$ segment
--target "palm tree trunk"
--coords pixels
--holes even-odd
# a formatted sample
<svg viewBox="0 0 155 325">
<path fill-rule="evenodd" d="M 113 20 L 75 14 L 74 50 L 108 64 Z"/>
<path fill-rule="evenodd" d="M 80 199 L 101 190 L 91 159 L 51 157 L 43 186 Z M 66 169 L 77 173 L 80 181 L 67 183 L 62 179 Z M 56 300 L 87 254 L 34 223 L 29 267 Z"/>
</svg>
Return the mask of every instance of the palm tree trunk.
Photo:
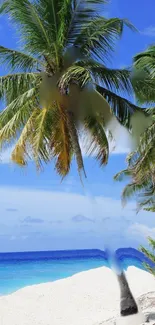
<svg viewBox="0 0 155 325">
<path fill-rule="evenodd" d="M 131 292 L 125 275 L 123 271 L 119 274 L 117 274 L 117 278 L 119 283 L 120 289 L 120 300 L 121 298 L 120 305 L 120 312 L 121 316 L 127 316 L 135 314 L 139 313 L 138 312 L 138 308 L 133 296 Z"/>
<path fill-rule="evenodd" d="M 77 162 L 79 175 L 81 176 L 81 171 L 82 169 L 86 178 L 86 176 L 82 155 L 81 148 L 80 148 L 78 136 L 74 119 L 74 117 L 73 113 L 69 111 L 68 114 L 68 126 L 70 134 L 71 134 L 72 144 L 76 159 Z"/>
</svg>

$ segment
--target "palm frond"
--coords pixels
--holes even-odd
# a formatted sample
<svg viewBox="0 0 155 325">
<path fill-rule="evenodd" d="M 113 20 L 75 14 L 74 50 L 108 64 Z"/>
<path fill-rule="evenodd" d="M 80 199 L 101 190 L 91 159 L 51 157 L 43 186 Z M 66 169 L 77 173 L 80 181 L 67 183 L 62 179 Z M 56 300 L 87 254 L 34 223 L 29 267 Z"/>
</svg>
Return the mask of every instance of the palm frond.
<svg viewBox="0 0 155 325">
<path fill-rule="evenodd" d="M 89 24 L 90 20 L 91 19 L 96 17 L 100 14 L 103 13 L 104 4 L 106 4 L 109 2 L 106 0 L 72 0 L 74 1 L 68 0 L 69 1 L 64 0 L 61 11 L 61 15 L 60 16 L 62 24 L 61 23 L 62 32 L 64 36 L 64 45 L 67 46 L 75 44 L 76 39 L 81 31 Z"/>
<path fill-rule="evenodd" d="M 26 105 L 26 108 L 29 104 L 29 103 L 33 102 L 33 104 L 37 103 L 36 94 L 36 88 L 31 88 L 33 89 L 30 89 L 12 101 L 0 114 L 0 128 L 1 132 L 4 126 L 5 127 L 10 120 L 14 118 L 15 115 L 16 117 L 16 113 L 20 115 L 20 109 Z M 22 120 L 21 121 L 22 123 Z"/>
<path fill-rule="evenodd" d="M 21 166 L 23 166 L 27 165 L 27 161 L 30 159 L 30 155 L 29 152 L 30 148 L 28 146 L 28 141 L 30 138 L 34 129 L 33 126 L 35 117 L 40 113 L 40 109 L 36 108 L 32 113 L 23 128 L 18 140 L 16 143 L 15 147 L 11 155 L 11 160 L 15 163 Z"/>
<path fill-rule="evenodd" d="M 141 200 L 141 202 L 138 202 L 139 211 L 142 209 L 149 212 L 155 212 L 155 193 L 153 194 L 152 194 L 148 200 Z M 151 196 L 153 195 L 154 197 Z"/>
<path fill-rule="evenodd" d="M 85 86 L 91 79 L 90 72 L 84 67 L 83 67 L 76 65 L 74 67 L 74 65 L 67 69 L 67 70 L 62 76 L 59 81 L 58 85 L 61 91 L 65 91 L 67 90 L 69 85 L 71 82 L 74 83 L 78 84 L 80 87 L 81 88 Z"/>
<path fill-rule="evenodd" d="M 37 3 L 36 7 L 37 11 L 42 22 L 44 22 L 46 29 L 47 30 L 49 34 L 51 31 L 53 41 L 57 42 L 58 38 L 58 34 L 60 29 L 61 24 L 60 17 L 60 12 L 62 9 L 62 7 L 65 3 L 67 7 L 67 5 L 71 2 L 68 0 L 66 1 L 62 0 L 56 1 L 58 0 L 41 0 Z M 50 40 L 51 42 L 51 38 L 50 36 Z"/>
<path fill-rule="evenodd" d="M 64 49 L 65 31 L 68 20 L 70 20 L 70 14 L 72 1 L 70 0 L 58 0 L 60 1 L 54 0 L 41 0 L 37 3 L 36 7 L 42 22 L 44 22 L 45 30 L 47 31 L 50 43 L 51 43 L 50 47 L 51 49 L 47 55 L 49 59 L 54 61 L 56 66 L 60 67 L 62 63 L 62 57 Z"/>
<path fill-rule="evenodd" d="M 138 70 L 140 69 L 147 72 L 148 73 L 154 78 L 155 76 L 155 45 L 154 45 L 152 46 L 151 46 L 145 51 L 136 55 L 134 58 L 134 65 Z"/>
<path fill-rule="evenodd" d="M 43 66 L 43 62 L 38 59 L 34 57 L 29 54 L 12 49 L 7 48 L 3 46 L 0 46 L 0 62 L 2 65 L 6 65 L 6 68 L 10 68 L 13 70 L 32 71 L 33 69 L 35 70 L 40 67 Z"/>
<path fill-rule="evenodd" d="M 96 119 L 92 116 L 86 117 L 84 125 L 86 129 L 86 133 L 91 134 L 90 135 L 90 139 L 89 144 L 86 145 L 87 147 L 88 154 L 91 156 L 91 155 L 95 155 L 96 159 L 100 162 L 100 166 L 106 165 L 108 160 L 109 154 L 109 146 L 108 142 L 102 123 Z M 85 135 L 87 139 L 87 134 Z"/>
<path fill-rule="evenodd" d="M 128 169 L 124 169 L 126 170 L 123 170 L 118 173 L 114 176 L 114 180 L 122 182 L 121 181 L 126 177 L 130 177 L 132 172 L 132 170 Z"/>
<path fill-rule="evenodd" d="M 154 277 L 155 275 L 155 267 L 151 267 L 148 263 L 143 263 L 143 264 L 147 271 L 148 270 Z M 144 253 L 144 252 L 143 251 L 143 253 Z"/>
<path fill-rule="evenodd" d="M 51 158 L 51 154 L 49 148 L 49 143 L 52 131 L 51 129 L 52 127 L 52 111 L 48 108 L 45 107 L 40 110 L 39 114 L 36 114 L 33 121 L 33 132 L 31 135 L 30 139 L 30 143 L 31 145 L 33 158 L 39 170 L 42 166 L 43 161 L 45 163 L 49 162 Z"/>
<path fill-rule="evenodd" d="M 99 63 L 93 60 L 85 60 L 83 61 L 78 61 L 77 64 L 79 66 L 85 67 L 85 69 L 89 70 L 92 77 L 95 81 L 96 83 L 100 83 L 102 82 L 103 87 L 105 87 L 110 90 L 122 92 L 126 92 L 131 95 L 133 92 L 131 81 L 131 71 L 126 69 L 111 69 L 106 67 L 106 66 Z"/>
<path fill-rule="evenodd" d="M 151 167 L 151 161 L 153 161 L 152 158 L 154 158 L 155 152 L 154 144 L 155 142 L 155 123 L 152 123 L 141 137 L 141 139 L 139 145 L 137 149 L 128 159 L 128 162 L 131 166 L 131 164 L 142 165 L 143 163 L 143 168 L 145 168 L 145 161 L 147 166 L 150 164 Z"/>
<path fill-rule="evenodd" d="M 154 206 L 152 207 L 147 207 L 149 208 L 144 207 L 142 208 L 146 211 L 151 212 L 155 212 L 155 203 L 154 201 Z"/>
<path fill-rule="evenodd" d="M 136 197 L 137 193 L 141 192 L 143 187 L 144 186 L 140 184 L 140 185 L 135 182 L 133 182 L 131 183 L 126 185 L 124 189 L 123 188 L 122 197 L 122 202 L 124 206 L 127 202 L 127 200 L 128 200 L 133 197 Z"/>
<path fill-rule="evenodd" d="M 154 103 L 155 101 L 154 93 L 155 83 L 155 45 L 151 46 L 145 51 L 136 55 L 133 60 L 133 73 L 132 82 L 135 92 L 137 100 L 142 104 L 147 103 Z"/>
<path fill-rule="evenodd" d="M 35 87 L 39 86 L 40 80 L 40 75 L 39 73 L 35 73 L 29 72 L 31 73 L 20 73 L 10 74 L 0 77 L 0 98 L 8 104 L 10 104 L 15 99 L 29 90 Z"/>
<path fill-rule="evenodd" d="M 21 129 L 22 129 L 29 118 L 32 112 L 32 108 L 30 105 L 30 103 L 24 103 L 20 109 L 14 114 L 12 118 L 10 118 L 6 124 L 1 128 L 0 129 L 0 147 L 6 146 L 14 140 L 16 140 Z M 2 124 L 2 126 L 4 122 L 2 118 L 1 120 L 1 115 L 0 118 L 0 124 L 2 120 Z"/>
<path fill-rule="evenodd" d="M 151 246 L 151 251 L 150 249 L 146 249 L 145 247 L 141 245 L 139 248 L 139 251 L 143 253 L 153 264 L 151 265 L 145 262 L 144 265 L 144 266 L 151 274 L 155 276 L 155 240 L 150 237 L 148 237 L 148 241 L 150 248 Z"/>
<path fill-rule="evenodd" d="M 149 245 L 154 251 L 155 249 L 155 240 L 153 240 L 149 235 L 148 240 Z"/>
<path fill-rule="evenodd" d="M 145 256 L 146 256 L 150 259 L 151 259 L 152 262 L 155 263 L 155 257 L 153 253 L 152 253 L 148 250 L 142 246 L 141 245 L 140 250 L 141 252 L 145 254 Z"/>
<path fill-rule="evenodd" d="M 140 104 L 154 104 L 155 102 L 154 90 L 155 88 L 155 77 L 153 78 L 151 77 L 149 73 L 139 68 L 135 69 L 134 70 L 131 77 L 131 82 L 133 87 L 137 102 Z"/>
<path fill-rule="evenodd" d="M 63 178 L 69 173 L 70 169 L 73 152 L 73 148 L 71 134 L 69 127 L 68 117 L 65 113 L 64 109 L 62 109 L 61 105 L 58 104 L 57 107 L 58 110 L 54 127 L 52 131 L 51 146 L 52 154 L 56 159 L 56 161 L 55 166 L 58 173 Z"/>
<path fill-rule="evenodd" d="M 47 18 L 45 21 L 40 15 L 41 11 L 39 11 L 39 3 L 34 1 L 24 0 L 11 0 L 4 3 L 1 8 L 0 12 L 8 14 L 12 21 L 19 26 L 19 32 L 21 36 L 21 40 L 23 40 L 25 45 L 24 48 L 28 50 L 31 53 L 37 55 L 41 53 L 48 54 L 52 49 L 53 44 L 52 43 L 52 35 L 51 31 L 53 31 L 53 25 L 49 30 L 49 25 L 47 26 Z M 44 8 L 44 13 L 48 14 L 47 9 L 47 5 Z"/>
<path fill-rule="evenodd" d="M 122 19 L 116 18 L 107 19 L 102 17 L 98 17 L 100 18 L 91 18 L 91 21 L 87 24 L 85 28 L 84 27 L 79 35 L 78 35 L 74 45 L 79 47 L 82 53 L 89 57 L 91 56 L 95 59 L 100 60 L 104 63 L 106 58 L 109 58 L 110 53 L 114 50 L 115 41 L 119 39 L 122 34 L 124 26 L 124 25 L 128 25 L 129 27 L 129 22 L 126 22 L 128 21 Z"/>
<path fill-rule="evenodd" d="M 109 90 L 98 85 L 96 85 L 96 88 L 99 93 L 106 99 L 109 104 L 115 115 L 122 124 L 128 127 L 130 127 L 130 119 L 133 113 L 137 111 L 141 111 L 141 109 L 137 106 L 131 103 L 131 102 L 124 98 L 116 94 Z"/>
<path fill-rule="evenodd" d="M 62 47 L 64 47 L 66 46 L 68 41 L 68 37 L 70 25 L 72 23 L 73 17 L 73 9 L 74 11 L 73 5 L 73 1 L 71 0 L 63 0 L 62 3 L 61 8 L 59 12 L 60 26 L 59 25 L 58 36 L 58 40 L 60 43 Z"/>
<path fill-rule="evenodd" d="M 119 173 L 115 176 L 115 180 L 122 180 L 126 176 L 130 177 L 131 181 L 124 189 L 122 196 L 125 203 L 131 196 L 135 197 L 138 205 L 137 210 L 144 209 L 148 211 L 155 211 L 155 167 L 154 163 L 155 159 L 155 150 L 154 127 L 155 127 L 154 123 L 145 131 L 146 132 L 142 135 L 140 143 L 136 151 L 130 154 L 127 159 L 127 163 L 128 165 L 126 170 Z"/>
<path fill-rule="evenodd" d="M 84 165 L 82 154 L 81 148 L 80 147 L 78 133 L 76 125 L 74 118 L 74 114 L 73 116 L 72 112 L 68 112 L 67 116 L 68 118 L 68 127 L 71 137 L 72 144 L 73 150 L 74 153 L 76 158 L 78 169 L 78 171 L 81 179 L 81 171 L 85 172 L 84 173 L 85 178 L 86 176 Z"/>
</svg>

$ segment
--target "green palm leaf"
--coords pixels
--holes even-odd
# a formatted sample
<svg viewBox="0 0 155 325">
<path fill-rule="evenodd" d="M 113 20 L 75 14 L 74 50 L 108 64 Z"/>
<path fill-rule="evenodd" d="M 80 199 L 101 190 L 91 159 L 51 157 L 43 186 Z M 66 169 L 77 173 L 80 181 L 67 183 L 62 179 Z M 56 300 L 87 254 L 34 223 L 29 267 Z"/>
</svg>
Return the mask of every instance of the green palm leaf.
<svg viewBox="0 0 155 325">
<path fill-rule="evenodd" d="M 98 17 L 100 18 L 95 18 L 90 21 L 77 37 L 75 42 L 74 44 L 79 47 L 82 53 L 89 57 L 92 54 L 93 58 L 102 60 L 104 62 L 106 58 L 108 58 L 111 51 L 113 51 L 115 42 L 122 34 L 124 25 L 127 24 L 129 27 L 130 23 L 125 20 L 123 20 L 116 18 L 107 19 L 102 17 Z"/>
<path fill-rule="evenodd" d="M 61 106 L 59 106 L 61 105 L 57 106 L 58 110 L 58 112 L 61 112 L 61 114 L 56 115 L 55 124 L 52 131 L 51 145 L 50 146 L 52 151 L 52 155 L 56 158 L 56 164 L 55 164 L 57 171 L 62 178 L 63 178 L 68 174 L 70 170 L 71 162 L 74 150 L 73 151 L 74 144 L 73 146 L 73 141 L 69 127 L 68 114 L 67 117 Z"/>
<path fill-rule="evenodd" d="M 129 176 L 132 182 L 125 187 L 121 197 L 126 204 L 127 199 L 132 198 L 130 197 L 135 197 L 138 204 L 138 211 L 143 208 L 148 211 L 154 211 L 155 207 L 155 181 L 154 183 L 155 175 L 155 167 L 154 163 L 155 159 L 155 150 L 154 127 L 154 122 L 145 132 L 142 136 L 140 143 L 136 151 L 129 155 L 127 161 L 128 165 L 126 170 L 122 171 L 115 176 L 115 180 L 122 180 L 125 176 Z"/>
<path fill-rule="evenodd" d="M 122 181 L 125 177 L 127 177 L 131 176 L 132 170 L 128 169 L 124 169 L 126 170 L 123 170 L 118 173 L 114 176 L 114 180 L 118 181 Z"/>
<path fill-rule="evenodd" d="M 135 182 L 131 183 L 125 186 L 125 187 L 122 193 L 122 199 L 123 205 L 125 205 L 127 201 L 128 200 L 132 197 L 136 196 L 138 194 L 136 193 L 142 192 L 143 186 L 140 184 L 135 183 L 137 182 L 133 183 Z"/>
<path fill-rule="evenodd" d="M 24 127 L 23 128 L 18 140 L 12 153 L 11 156 L 12 161 L 16 163 L 21 166 L 25 166 L 30 158 L 30 152 L 29 154 L 30 148 L 28 145 L 28 140 L 31 136 L 33 131 L 33 126 L 35 117 L 40 113 L 39 110 L 40 109 L 34 109 L 33 113 L 31 114 Z"/>
<path fill-rule="evenodd" d="M 96 17 L 103 12 L 103 5 L 109 2 L 106 0 L 73 0 L 75 1 L 68 0 L 64 0 L 60 14 L 61 24 L 61 36 L 63 33 L 64 45 L 66 46 L 74 44 L 81 31 L 86 28 L 86 27 L 89 23 L 92 18 L 92 17 Z"/>
<path fill-rule="evenodd" d="M 10 104 L 15 99 L 29 90 L 33 88 L 38 86 L 39 88 L 40 78 L 40 74 L 38 73 L 14 73 L 16 74 L 11 74 L 4 76 L 0 77 L 0 98 L 8 104 Z"/>
<path fill-rule="evenodd" d="M 147 249 L 142 246 L 140 246 L 139 250 L 145 254 L 145 256 L 147 256 L 154 264 L 155 262 L 155 256 L 153 252 L 155 248 L 155 241 L 150 237 L 148 237 L 149 246 L 152 248 L 152 252 L 151 252 Z"/>
<path fill-rule="evenodd" d="M 0 130 L 7 125 L 12 118 L 20 111 L 20 109 L 26 105 L 27 108 L 30 102 L 31 103 L 35 104 L 35 100 L 36 90 L 37 89 L 33 88 L 31 89 L 30 89 L 23 94 L 19 96 L 10 103 L 0 114 Z M 37 99 L 36 102 L 37 104 Z"/>
<path fill-rule="evenodd" d="M 38 55 L 40 52 L 48 54 L 52 49 L 52 34 L 49 33 L 52 29 L 52 25 L 50 31 L 46 27 L 46 21 L 44 21 L 40 15 L 39 9 L 36 2 L 32 2 L 28 0 L 11 0 L 6 2 L 1 7 L 0 11 L 9 14 L 13 22 L 19 26 L 20 34 L 23 41 L 24 37 L 24 44 L 25 44 L 24 48 L 28 50 L 31 53 Z"/>
<path fill-rule="evenodd" d="M 140 104 L 146 104 L 146 102 L 149 106 L 154 104 L 155 102 L 154 90 L 155 88 L 155 78 L 152 78 L 148 73 L 144 72 L 140 69 L 137 69 L 133 74 L 131 80 L 135 95 L 136 95 L 137 102 Z"/>
<path fill-rule="evenodd" d="M 137 100 L 141 103 L 155 103 L 154 89 L 155 87 L 155 45 L 151 46 L 145 51 L 136 55 L 133 60 L 133 64 L 134 68 L 132 81 L 136 96 Z"/>
<path fill-rule="evenodd" d="M 25 124 L 29 118 L 31 114 L 30 105 L 27 103 L 23 105 L 13 116 L 0 130 L 0 145 L 1 149 L 2 147 L 7 145 L 10 143 L 12 143 L 12 141 L 17 139 L 18 135 L 18 132 L 20 132 L 20 129 L 24 127 Z"/>
<path fill-rule="evenodd" d="M 155 240 L 150 237 L 148 237 L 148 242 L 151 249 L 150 251 L 150 249 L 146 249 L 145 247 L 141 245 L 139 249 L 139 251 L 140 251 L 155 264 Z M 153 266 L 151 267 L 148 263 L 144 263 L 144 267 L 153 275 L 155 276 L 155 266 Z"/>
<path fill-rule="evenodd" d="M 108 68 L 104 65 L 92 60 L 87 60 L 89 61 L 84 60 L 86 61 L 79 61 L 76 65 L 81 66 L 90 71 L 90 74 L 94 79 L 96 83 L 102 83 L 103 86 L 110 90 L 117 92 L 126 92 L 129 94 L 133 93 L 133 91 L 131 83 L 131 74 L 130 70 L 124 69 L 112 69 Z"/>
<path fill-rule="evenodd" d="M 89 70 L 88 70 L 84 67 L 83 67 L 76 65 L 74 67 L 74 65 L 67 69 L 67 70 L 62 76 L 59 81 L 59 84 L 58 84 L 61 90 L 64 91 L 69 87 L 70 83 L 73 83 L 71 82 L 78 84 L 81 88 L 85 86 L 90 80 L 91 82 L 91 78 Z"/>
<path fill-rule="evenodd" d="M 87 117 L 85 120 L 85 127 L 87 131 L 85 131 L 90 133 L 90 138 L 86 146 L 87 148 L 87 153 L 91 155 L 95 155 L 96 159 L 99 160 L 101 166 L 106 165 L 108 161 L 109 153 L 109 146 L 107 138 L 102 124 L 98 120 L 91 116 L 92 117 Z M 87 137 L 87 132 L 86 135 L 86 139 Z M 88 144 L 89 142 L 89 146 Z"/>
<path fill-rule="evenodd" d="M 96 88 L 99 93 L 106 99 L 114 113 L 120 122 L 129 127 L 130 125 L 130 119 L 132 114 L 137 111 L 141 111 L 141 109 L 137 106 L 133 104 L 125 98 L 121 97 L 107 89 L 102 87 L 98 85 L 96 85 Z"/>
<path fill-rule="evenodd" d="M 30 139 L 30 143 L 32 147 L 32 154 L 37 167 L 37 168 L 41 168 L 43 162 L 47 163 L 50 159 L 50 154 L 48 144 L 50 140 L 51 132 L 52 120 L 51 116 L 52 116 L 51 112 L 48 107 L 47 109 L 46 107 L 42 109 L 35 116 L 33 123 L 33 132 L 31 135 Z"/>
<path fill-rule="evenodd" d="M 152 77 L 155 77 L 155 45 L 154 45 L 152 46 L 151 46 L 145 51 L 136 55 L 134 58 L 134 65 L 137 69 L 141 69 L 145 71 L 150 73 Z"/>
<path fill-rule="evenodd" d="M 5 65 L 13 70 L 17 70 L 30 71 L 33 69 L 36 69 L 42 65 L 43 65 L 41 61 L 36 58 L 33 57 L 29 54 L 24 53 L 16 50 L 5 48 L 7 47 L 0 46 L 0 63 Z"/>
</svg>

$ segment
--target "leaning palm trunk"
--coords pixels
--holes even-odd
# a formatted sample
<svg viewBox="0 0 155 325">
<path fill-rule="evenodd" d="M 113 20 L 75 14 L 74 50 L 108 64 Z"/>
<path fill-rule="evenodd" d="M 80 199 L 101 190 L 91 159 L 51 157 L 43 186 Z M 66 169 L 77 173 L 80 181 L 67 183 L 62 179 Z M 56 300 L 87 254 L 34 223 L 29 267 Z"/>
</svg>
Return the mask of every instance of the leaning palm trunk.
<svg viewBox="0 0 155 325">
<path fill-rule="evenodd" d="M 131 292 L 125 275 L 123 271 L 119 274 L 117 274 L 117 278 L 119 283 L 120 289 L 120 312 L 121 316 L 127 316 L 135 314 L 139 313 L 138 312 L 138 307 Z"/>
<path fill-rule="evenodd" d="M 117 325 L 139 325 L 143 324 L 146 320 L 145 316 L 142 313 L 139 309 L 135 300 L 131 292 L 125 275 L 123 271 L 119 274 L 117 274 L 117 278 L 119 283 L 120 289 L 120 316 L 121 316 L 116 322 Z"/>
<path fill-rule="evenodd" d="M 116 276 L 117 280 L 119 284 L 120 290 L 120 315 L 123 316 L 128 316 L 133 315 L 138 313 L 138 308 L 130 289 L 125 274 L 115 253 L 111 251 L 108 247 L 107 252 L 110 265 L 114 272 Z"/>
<path fill-rule="evenodd" d="M 121 270 L 120 269 L 118 262 L 118 272 L 116 272 L 116 274 L 120 289 L 120 317 L 117 321 L 116 324 L 119 325 L 139 325 L 145 322 L 145 317 L 139 309 L 137 304 L 132 294 L 126 278 L 125 273 Z"/>
</svg>

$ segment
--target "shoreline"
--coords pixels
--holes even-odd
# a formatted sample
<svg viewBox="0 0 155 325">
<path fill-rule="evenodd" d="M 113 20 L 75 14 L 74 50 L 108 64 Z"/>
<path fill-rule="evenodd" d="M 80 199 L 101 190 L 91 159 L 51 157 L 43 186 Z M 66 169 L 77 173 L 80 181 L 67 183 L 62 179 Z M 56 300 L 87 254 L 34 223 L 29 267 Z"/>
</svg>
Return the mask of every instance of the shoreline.
<svg viewBox="0 0 155 325">
<path fill-rule="evenodd" d="M 28 286 L 8 295 L 0 296 L 0 308 L 1 312 L 0 317 L 0 325 L 47 325 L 64 325 L 99 325 L 111 319 L 119 316 L 119 286 L 114 273 L 106 266 L 81 272 L 67 278 L 41 284 Z M 127 271 L 125 272 L 129 283 L 129 285 L 136 300 L 143 295 L 147 295 L 151 292 L 155 292 L 155 278 L 147 272 L 134 267 L 129 267 Z"/>
<path fill-rule="evenodd" d="M 113 270 L 107 262 L 107 266 L 106 264 L 101 266 L 93 266 L 92 268 L 79 271 L 76 272 L 70 275 L 60 277 L 60 278 L 43 281 L 38 282 L 30 284 L 26 284 L 22 286 L 22 285 L 16 288 L 16 287 L 9 292 L 6 293 L 0 292 L 0 297 L 5 297 L 13 294 L 19 291 L 24 289 L 25 288 L 30 287 L 47 284 L 47 283 L 51 284 L 56 282 L 59 281 L 74 277 L 75 276 L 79 274 L 80 274 L 94 270 L 102 268 L 105 268 L 112 271 Z M 145 267 L 141 268 L 140 266 L 132 265 L 132 266 L 130 265 L 126 267 L 128 268 L 124 268 L 124 272 L 126 273 L 128 269 L 133 267 L 140 270 L 147 271 L 145 272 L 149 273 L 148 271 L 143 268 Z M 114 275 L 115 277 L 115 272 Z"/>
<path fill-rule="evenodd" d="M 73 274 L 74 275 L 69 275 L 61 278 L 49 281 L 45 281 L 39 283 L 29 284 L 22 287 L 11 292 L 6 294 L 0 293 L 0 298 L 9 296 L 14 294 L 19 291 L 24 290 L 26 288 L 32 288 L 38 286 L 47 285 L 47 284 L 51 285 L 52 284 L 63 280 L 67 280 L 81 274 L 84 274 L 91 271 L 99 269 L 103 269 L 104 268 L 109 270 L 113 272 L 113 273 L 115 277 L 115 274 L 112 269 L 109 265 L 105 265 L 101 266 L 97 266 L 92 268 L 88 270 L 83 270 Z M 139 270 L 144 271 L 149 274 L 149 272 L 148 271 L 143 269 L 136 266 L 128 266 L 127 269 L 124 269 L 125 274 L 127 275 L 127 272 L 128 268 L 134 268 Z"/>
</svg>

